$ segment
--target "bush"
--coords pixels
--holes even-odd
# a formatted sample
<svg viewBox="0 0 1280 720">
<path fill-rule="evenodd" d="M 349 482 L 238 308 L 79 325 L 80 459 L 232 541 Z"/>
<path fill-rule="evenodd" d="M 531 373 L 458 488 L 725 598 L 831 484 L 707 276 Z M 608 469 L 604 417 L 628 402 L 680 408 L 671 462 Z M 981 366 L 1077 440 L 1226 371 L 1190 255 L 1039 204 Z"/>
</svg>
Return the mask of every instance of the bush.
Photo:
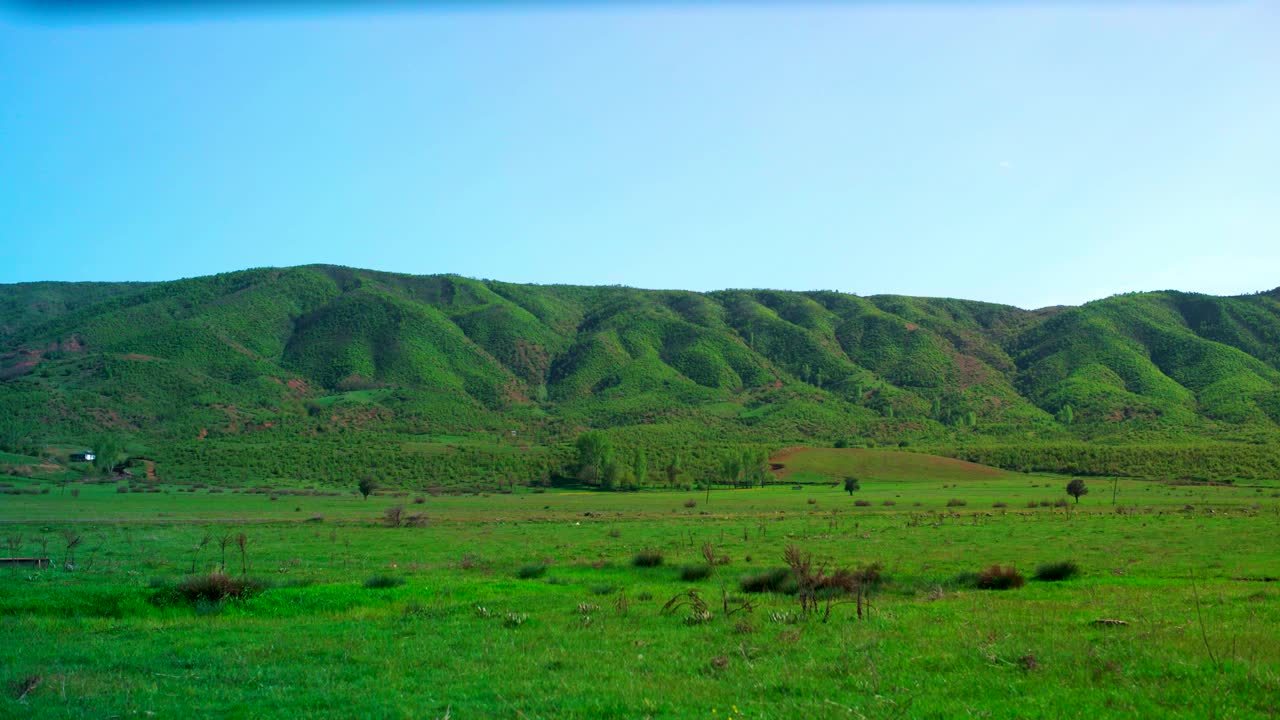
<svg viewBox="0 0 1280 720">
<path fill-rule="evenodd" d="M 705 564 L 688 565 L 681 568 L 680 577 L 682 581 L 691 582 L 704 580 L 710 577 L 713 573 L 713 567 Z"/>
<path fill-rule="evenodd" d="M 860 500 L 855 500 L 854 505 L 858 507 L 868 507 L 872 505 L 871 501 L 865 500 Z"/>
<path fill-rule="evenodd" d="M 946 504 L 947 507 L 962 507 L 967 506 L 967 501 L 962 499 L 956 498 L 951 498 Z"/>
<path fill-rule="evenodd" d="M 891 499 L 887 499 L 882 502 L 882 505 L 889 507 L 896 506 L 896 501 Z"/>
<path fill-rule="evenodd" d="M 1007 508 L 1008 504 L 1002 501 L 998 501 L 993 503 L 992 507 L 997 509 L 1002 508 Z"/>
<path fill-rule="evenodd" d="M 1014 566 L 1003 567 L 997 564 L 989 567 L 979 573 L 975 585 L 981 589 L 1005 590 L 1021 587 L 1025 584 L 1025 578 L 1018 572 Z"/>
<path fill-rule="evenodd" d="M 686 508 L 695 508 L 697 505 L 697 501 L 692 499 L 684 501 L 683 506 Z"/>
<path fill-rule="evenodd" d="M 741 591 L 749 593 L 763 593 L 767 592 L 786 593 L 795 592 L 797 583 L 792 572 L 789 568 L 775 568 L 742 578 L 739 584 Z"/>
<path fill-rule="evenodd" d="M 170 591 L 175 596 L 194 605 L 202 601 L 208 603 L 220 603 L 226 600 L 238 600 L 246 598 L 265 588 L 262 582 L 247 578 L 234 578 L 224 573 L 215 571 L 206 575 L 191 576 L 180 581 L 170 590 L 162 586 L 158 587 L 163 595 Z M 153 580 L 153 586 L 158 585 Z"/>
<path fill-rule="evenodd" d="M 1043 564 L 1038 567 L 1034 576 L 1036 580 L 1049 582 L 1065 580 L 1069 579 L 1079 574 L 1080 570 L 1077 564 L 1071 561 L 1062 561 L 1053 563 Z"/>
<path fill-rule="evenodd" d="M 664 559 L 663 555 L 660 551 L 651 549 L 646 549 L 635 555 L 632 562 L 633 565 L 639 567 L 656 567 L 662 564 Z"/>
<path fill-rule="evenodd" d="M 533 579 L 541 577 L 546 574 L 546 568 L 545 564 L 530 564 L 522 566 L 518 569 L 516 574 L 519 579 Z"/>
<path fill-rule="evenodd" d="M 383 589 L 397 587 L 402 585 L 406 582 L 402 577 L 387 575 L 376 575 L 367 579 L 364 583 L 364 587 L 368 589 Z"/>
</svg>

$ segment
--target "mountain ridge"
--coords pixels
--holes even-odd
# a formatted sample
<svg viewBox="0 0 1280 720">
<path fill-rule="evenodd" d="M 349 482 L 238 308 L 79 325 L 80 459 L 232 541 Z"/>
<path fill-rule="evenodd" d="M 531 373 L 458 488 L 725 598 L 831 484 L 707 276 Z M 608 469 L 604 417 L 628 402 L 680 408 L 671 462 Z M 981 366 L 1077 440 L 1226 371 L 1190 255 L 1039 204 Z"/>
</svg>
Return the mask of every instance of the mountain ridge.
<svg viewBox="0 0 1280 720">
<path fill-rule="evenodd" d="M 1225 297 L 1170 291 L 1119 294 L 1082 305 L 1035 309 L 963 299 L 752 289 L 701 292 L 602 286 L 516 284 L 451 275 L 407 275 L 323 264 L 244 271 L 155 283 L 28 283 L 0 285 L 0 399 L 9 414 L 10 437 L 26 434 L 69 441 L 105 431 L 174 441 L 214 435 L 231 437 L 284 425 L 308 433 L 340 426 L 366 432 L 487 432 L 511 426 L 562 438 L 591 427 L 662 435 L 657 426 L 690 427 L 692 433 L 754 442 L 831 441 L 849 436 L 953 444 L 1026 439 L 1072 441 L 1107 439 L 1214 440 L 1280 433 L 1280 291 Z"/>
</svg>

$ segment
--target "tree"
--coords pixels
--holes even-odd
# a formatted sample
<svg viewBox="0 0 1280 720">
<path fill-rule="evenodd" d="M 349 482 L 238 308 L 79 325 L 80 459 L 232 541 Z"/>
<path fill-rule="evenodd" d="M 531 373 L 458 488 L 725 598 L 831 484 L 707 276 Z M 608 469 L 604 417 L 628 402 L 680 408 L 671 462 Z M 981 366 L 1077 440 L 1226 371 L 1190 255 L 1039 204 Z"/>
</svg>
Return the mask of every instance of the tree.
<svg viewBox="0 0 1280 720">
<path fill-rule="evenodd" d="M 1057 419 L 1060 423 L 1068 425 L 1074 423 L 1074 412 L 1072 406 L 1067 404 L 1061 408 L 1057 414 Z"/>
<path fill-rule="evenodd" d="M 744 483 L 750 487 L 759 486 L 763 487 L 767 476 L 766 470 L 768 458 L 767 452 L 759 449 L 747 449 L 742 452 L 741 461 Z"/>
<path fill-rule="evenodd" d="M 646 455 L 643 449 L 638 449 L 634 458 L 633 469 L 636 485 L 642 487 L 646 484 L 648 473 L 648 467 Z"/>
<path fill-rule="evenodd" d="M 737 487 L 742 470 L 741 456 L 733 452 L 728 452 L 722 459 L 720 466 L 720 476 L 726 483 Z"/>
<path fill-rule="evenodd" d="M 94 439 L 93 448 L 95 456 L 93 463 L 94 468 L 105 475 L 109 473 L 114 469 L 123 448 L 116 437 L 109 435 L 104 435 Z"/>
<path fill-rule="evenodd" d="M 675 453 L 665 469 L 668 487 L 674 487 L 678 479 L 682 469 L 681 464 L 681 458 L 679 453 Z"/>
<path fill-rule="evenodd" d="M 1084 481 L 1079 478 L 1071 480 L 1066 487 L 1066 492 L 1074 498 L 1077 504 L 1081 496 L 1088 494 L 1088 489 Z"/>
<path fill-rule="evenodd" d="M 581 434 L 576 441 L 576 448 L 578 452 L 579 470 L 579 478 L 589 484 L 600 484 L 606 481 L 606 471 L 613 463 L 614 450 L 612 444 L 606 435 L 599 431 L 589 431 Z"/>
<path fill-rule="evenodd" d="M 844 490 L 851 496 L 856 491 L 860 490 L 860 482 L 856 477 L 844 477 Z"/>
<path fill-rule="evenodd" d="M 366 501 L 369 496 L 377 487 L 377 486 L 372 476 L 364 476 L 359 481 L 357 487 L 358 490 Z"/>
</svg>

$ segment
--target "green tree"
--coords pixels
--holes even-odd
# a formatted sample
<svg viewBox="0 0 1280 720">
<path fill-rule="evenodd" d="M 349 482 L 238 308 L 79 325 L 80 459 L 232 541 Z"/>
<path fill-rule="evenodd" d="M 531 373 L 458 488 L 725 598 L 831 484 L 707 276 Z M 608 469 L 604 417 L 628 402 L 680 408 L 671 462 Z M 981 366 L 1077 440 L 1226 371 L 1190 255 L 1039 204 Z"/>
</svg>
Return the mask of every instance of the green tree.
<svg viewBox="0 0 1280 720">
<path fill-rule="evenodd" d="M 682 470 L 680 454 L 678 452 L 673 455 L 671 460 L 665 469 L 667 480 L 667 486 L 674 487 L 678 480 Z"/>
<path fill-rule="evenodd" d="M 638 486 L 643 486 L 647 483 L 648 469 L 646 454 L 643 449 L 638 449 L 635 455 L 633 465 L 633 470 L 635 482 Z"/>
<path fill-rule="evenodd" d="M 1075 478 L 1070 481 L 1066 487 L 1066 493 L 1075 498 L 1077 505 L 1081 496 L 1088 494 L 1088 489 L 1083 479 Z"/>
<path fill-rule="evenodd" d="M 93 445 L 94 458 L 93 463 L 94 468 L 104 475 L 111 472 L 116 466 L 123 451 L 123 445 L 118 438 L 112 435 L 102 435 L 95 439 Z"/>
<path fill-rule="evenodd" d="M 1074 420 L 1074 412 L 1072 407 L 1070 404 L 1066 404 L 1061 408 L 1057 414 L 1057 420 L 1063 424 L 1073 424 Z"/>
<path fill-rule="evenodd" d="M 742 468 L 741 458 L 739 454 L 732 452 L 728 452 L 722 457 L 719 469 L 719 473 L 722 480 L 728 485 L 738 486 Z"/>
<path fill-rule="evenodd" d="M 358 481 L 357 488 L 359 492 L 363 497 L 366 500 L 373 491 L 376 490 L 377 486 L 372 476 L 365 475 Z"/>
<path fill-rule="evenodd" d="M 844 490 L 851 496 L 856 491 L 860 490 L 860 482 L 856 477 L 846 476 L 844 479 Z"/>
<path fill-rule="evenodd" d="M 614 449 L 610 440 L 602 431 L 589 431 L 581 434 L 575 443 L 578 454 L 579 478 L 589 484 L 597 485 L 606 484 L 606 475 L 610 481 L 617 480 L 617 470 L 613 461 Z"/>
</svg>

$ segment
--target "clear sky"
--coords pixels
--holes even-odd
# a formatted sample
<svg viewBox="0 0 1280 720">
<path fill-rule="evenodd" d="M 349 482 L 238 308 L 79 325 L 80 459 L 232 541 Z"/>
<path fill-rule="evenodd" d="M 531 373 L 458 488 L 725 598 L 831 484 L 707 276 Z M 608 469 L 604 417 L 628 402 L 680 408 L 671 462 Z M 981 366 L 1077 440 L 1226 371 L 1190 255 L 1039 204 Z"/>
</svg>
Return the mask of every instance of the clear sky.
<svg viewBox="0 0 1280 720">
<path fill-rule="evenodd" d="M 1176 288 L 1224 295 L 1280 286 L 1280 3 L 827 3 L 805 6 L 779 3 L 489 4 L 480 9 L 387 7 L 361 12 L 326 6 L 264 15 L 212 9 L 169 15 L 147 11 L 49 16 L 0 5 L 0 281 L 170 279 L 266 265 L 329 263 L 423 274 L 448 272 L 517 282 L 607 284 L 702 290 L 754 287 L 965 297 L 1033 307 L 1085 301 L 1124 291 Z"/>
</svg>

